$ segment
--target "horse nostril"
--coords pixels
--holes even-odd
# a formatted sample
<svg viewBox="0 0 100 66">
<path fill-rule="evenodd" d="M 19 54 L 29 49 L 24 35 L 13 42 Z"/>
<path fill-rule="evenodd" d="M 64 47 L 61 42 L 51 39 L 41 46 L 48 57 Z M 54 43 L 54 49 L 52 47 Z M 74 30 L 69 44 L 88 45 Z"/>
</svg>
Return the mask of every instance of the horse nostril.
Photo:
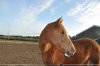
<svg viewBox="0 0 100 66">
<path fill-rule="evenodd" d="M 67 55 L 70 55 L 70 53 L 71 52 L 67 51 Z"/>
</svg>

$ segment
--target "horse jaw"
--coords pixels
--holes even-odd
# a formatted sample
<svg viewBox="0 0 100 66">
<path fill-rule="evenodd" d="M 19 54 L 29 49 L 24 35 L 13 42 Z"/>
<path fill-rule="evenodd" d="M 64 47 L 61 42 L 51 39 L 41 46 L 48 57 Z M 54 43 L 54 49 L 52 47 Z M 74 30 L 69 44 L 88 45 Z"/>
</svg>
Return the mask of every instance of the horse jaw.
<svg viewBox="0 0 100 66">
<path fill-rule="evenodd" d="M 67 57 L 69 57 L 71 56 L 67 54 L 67 53 L 63 54 Z"/>
</svg>

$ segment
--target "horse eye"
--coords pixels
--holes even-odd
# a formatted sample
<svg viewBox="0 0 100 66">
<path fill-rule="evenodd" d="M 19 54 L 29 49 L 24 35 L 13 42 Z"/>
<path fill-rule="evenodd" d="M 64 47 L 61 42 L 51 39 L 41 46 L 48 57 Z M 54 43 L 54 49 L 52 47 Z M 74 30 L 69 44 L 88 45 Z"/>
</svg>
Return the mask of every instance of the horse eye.
<svg viewBox="0 0 100 66">
<path fill-rule="evenodd" d="M 64 34 L 64 31 L 62 31 L 61 34 Z"/>
</svg>

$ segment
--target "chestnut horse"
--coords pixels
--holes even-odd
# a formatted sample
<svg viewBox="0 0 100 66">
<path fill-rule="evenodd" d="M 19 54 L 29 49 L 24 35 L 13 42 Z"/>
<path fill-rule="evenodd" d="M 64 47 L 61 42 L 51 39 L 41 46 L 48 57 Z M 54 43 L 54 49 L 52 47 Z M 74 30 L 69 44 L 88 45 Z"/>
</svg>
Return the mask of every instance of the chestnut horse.
<svg viewBox="0 0 100 66">
<path fill-rule="evenodd" d="M 76 49 L 76 53 L 72 57 L 65 57 L 64 63 L 63 64 L 69 64 L 68 66 L 83 66 L 84 65 L 84 66 L 87 66 L 90 65 L 91 66 L 90 64 L 87 63 L 90 61 L 94 64 L 92 66 L 100 66 L 100 47 L 99 44 L 97 44 L 97 42 L 94 40 L 89 38 L 82 38 L 82 39 L 74 40 L 72 41 Z M 67 66 L 67 65 L 66 65 Z"/>
<path fill-rule="evenodd" d="M 64 62 L 66 58 L 64 57 L 68 57 L 73 56 L 76 51 L 76 50 L 68 35 L 68 34 L 65 29 L 63 25 L 62 24 L 62 18 L 60 18 L 54 22 L 50 23 L 45 27 L 41 33 L 39 40 L 39 46 L 41 50 L 42 54 L 42 57 L 45 65 L 50 66 L 52 65 L 53 66 L 55 65 L 56 66 L 58 65 L 58 66 L 63 63 L 64 63 Z"/>
</svg>

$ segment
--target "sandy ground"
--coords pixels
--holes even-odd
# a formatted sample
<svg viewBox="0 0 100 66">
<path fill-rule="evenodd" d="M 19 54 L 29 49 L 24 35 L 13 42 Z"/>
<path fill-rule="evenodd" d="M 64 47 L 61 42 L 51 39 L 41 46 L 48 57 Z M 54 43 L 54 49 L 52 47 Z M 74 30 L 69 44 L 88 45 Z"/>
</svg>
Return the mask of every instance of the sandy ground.
<svg viewBox="0 0 100 66">
<path fill-rule="evenodd" d="M 9 40 L 11 41 L 5 40 L 0 40 L 0 66 L 5 66 L 3 65 L 10 66 L 17 66 L 15 65 L 20 66 L 44 66 L 42 60 L 41 53 L 39 48 L 38 43 L 31 42 L 19 41 L 13 41 Z"/>
<path fill-rule="evenodd" d="M 0 40 L 0 66 L 44 66 L 43 63 L 41 53 L 37 42 L 33 42 L 21 41 L 16 41 L 12 40 L 14 41 L 8 40 Z"/>
</svg>

